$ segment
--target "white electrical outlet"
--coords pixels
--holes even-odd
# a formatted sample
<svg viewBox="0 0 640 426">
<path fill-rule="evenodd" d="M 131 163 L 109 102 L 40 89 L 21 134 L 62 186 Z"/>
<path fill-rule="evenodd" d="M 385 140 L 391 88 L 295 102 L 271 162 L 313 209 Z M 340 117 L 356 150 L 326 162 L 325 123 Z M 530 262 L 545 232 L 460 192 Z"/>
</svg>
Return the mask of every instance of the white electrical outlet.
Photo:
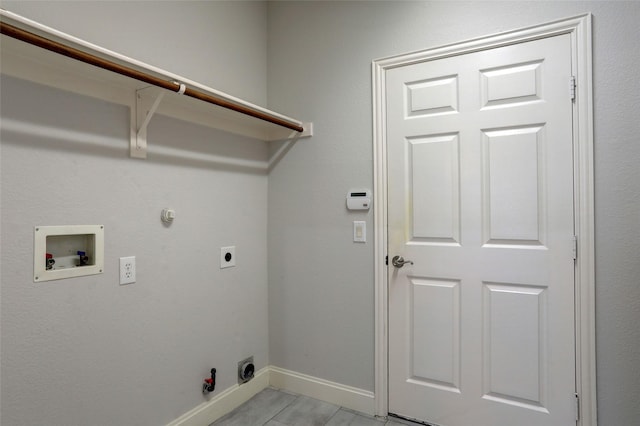
<svg viewBox="0 0 640 426">
<path fill-rule="evenodd" d="M 136 265 L 135 256 L 128 257 L 120 257 L 120 285 L 134 283 L 136 280 Z"/>
<path fill-rule="evenodd" d="M 235 252 L 235 246 L 228 247 L 222 247 L 220 255 L 220 268 L 222 269 L 230 267 L 234 267 L 236 265 Z"/>
</svg>

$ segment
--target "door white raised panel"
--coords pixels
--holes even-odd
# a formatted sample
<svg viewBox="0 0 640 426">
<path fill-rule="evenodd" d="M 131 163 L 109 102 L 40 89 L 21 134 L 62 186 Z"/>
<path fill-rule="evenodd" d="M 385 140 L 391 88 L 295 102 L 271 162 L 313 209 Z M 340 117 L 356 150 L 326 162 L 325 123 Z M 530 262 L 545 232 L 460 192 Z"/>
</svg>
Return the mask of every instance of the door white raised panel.
<svg viewBox="0 0 640 426">
<path fill-rule="evenodd" d="M 545 220 L 544 195 L 544 176 L 545 162 L 542 156 L 546 143 L 544 126 L 534 125 L 525 127 L 507 128 L 482 132 L 483 153 L 482 162 L 484 190 L 482 203 L 484 207 L 484 242 L 489 244 L 500 242 L 510 243 L 517 242 L 524 244 L 541 244 L 541 236 L 545 234 L 544 224 Z"/>
<path fill-rule="evenodd" d="M 455 392 L 459 392 L 460 380 L 460 282 L 453 280 L 432 280 L 421 278 L 409 278 L 411 287 L 411 336 L 410 340 L 412 344 L 411 361 L 412 370 L 409 375 L 414 382 L 428 384 Z"/>
<path fill-rule="evenodd" d="M 410 241 L 425 241 L 458 243 L 460 236 L 459 213 L 459 169 L 458 138 L 457 134 L 408 139 L 408 157 L 407 161 L 409 180 L 407 187 L 411 190 L 410 198 L 412 215 L 410 219 L 411 228 Z"/>
<path fill-rule="evenodd" d="M 546 350 L 545 343 L 547 339 L 546 308 L 547 289 L 542 287 L 489 283 L 483 283 L 483 342 L 482 357 L 484 361 L 483 370 L 484 397 L 500 402 L 523 403 L 531 408 L 537 407 L 546 413 Z"/>
<path fill-rule="evenodd" d="M 574 312 L 572 105 L 568 89 L 571 67 L 569 34 L 390 69 L 386 74 L 388 178 L 388 231 L 389 259 L 398 254 L 415 263 L 399 268 L 389 265 L 389 413 L 445 426 L 568 426 L 574 424 L 575 361 Z"/>
</svg>

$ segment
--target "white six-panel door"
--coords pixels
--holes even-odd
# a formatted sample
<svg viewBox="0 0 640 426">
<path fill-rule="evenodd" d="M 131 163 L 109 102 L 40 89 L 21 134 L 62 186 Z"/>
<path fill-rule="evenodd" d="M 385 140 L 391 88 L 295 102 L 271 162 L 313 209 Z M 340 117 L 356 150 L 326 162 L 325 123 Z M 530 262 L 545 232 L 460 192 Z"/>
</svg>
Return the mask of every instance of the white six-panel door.
<svg viewBox="0 0 640 426">
<path fill-rule="evenodd" d="M 386 75 L 388 175 L 389 319 L 389 412 L 443 426 L 569 426 L 575 424 L 574 249 L 572 121 L 570 35 L 563 35 L 390 69 Z M 391 265 L 391 257 L 398 255 L 415 262 L 399 268 Z"/>
</svg>

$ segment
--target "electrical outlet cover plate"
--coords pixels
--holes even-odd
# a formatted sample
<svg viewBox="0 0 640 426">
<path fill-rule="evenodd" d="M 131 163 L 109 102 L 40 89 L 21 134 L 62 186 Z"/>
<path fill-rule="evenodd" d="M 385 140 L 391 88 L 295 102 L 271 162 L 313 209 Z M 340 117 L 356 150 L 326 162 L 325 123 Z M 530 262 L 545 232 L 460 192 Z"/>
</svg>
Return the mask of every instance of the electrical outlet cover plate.
<svg viewBox="0 0 640 426">
<path fill-rule="evenodd" d="M 231 246 L 227 247 L 222 247 L 220 254 L 220 269 L 222 269 L 236 266 L 235 250 L 235 246 Z"/>
<path fill-rule="evenodd" d="M 136 279 L 136 269 L 135 256 L 128 257 L 120 257 L 120 285 L 135 283 Z"/>
</svg>

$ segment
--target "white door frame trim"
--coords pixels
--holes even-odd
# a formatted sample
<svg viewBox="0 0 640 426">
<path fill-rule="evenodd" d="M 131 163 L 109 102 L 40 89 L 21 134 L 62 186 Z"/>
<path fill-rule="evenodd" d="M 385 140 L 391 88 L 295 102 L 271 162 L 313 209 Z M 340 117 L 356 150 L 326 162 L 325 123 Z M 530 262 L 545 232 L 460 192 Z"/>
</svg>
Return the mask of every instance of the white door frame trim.
<svg viewBox="0 0 640 426">
<path fill-rule="evenodd" d="M 577 85 L 574 107 L 574 182 L 576 231 L 579 256 L 576 265 L 575 301 L 576 305 L 576 391 L 580 397 L 578 426 L 597 426 L 595 321 L 594 212 L 593 119 L 592 94 L 592 14 L 586 14 L 517 30 L 497 34 L 426 50 L 379 59 L 372 62 L 373 96 L 374 190 L 374 225 L 375 335 L 375 410 L 377 416 L 388 416 L 388 281 L 386 260 L 387 252 L 387 191 L 386 71 L 399 67 L 563 34 L 570 34 L 572 46 L 572 68 Z"/>
</svg>

